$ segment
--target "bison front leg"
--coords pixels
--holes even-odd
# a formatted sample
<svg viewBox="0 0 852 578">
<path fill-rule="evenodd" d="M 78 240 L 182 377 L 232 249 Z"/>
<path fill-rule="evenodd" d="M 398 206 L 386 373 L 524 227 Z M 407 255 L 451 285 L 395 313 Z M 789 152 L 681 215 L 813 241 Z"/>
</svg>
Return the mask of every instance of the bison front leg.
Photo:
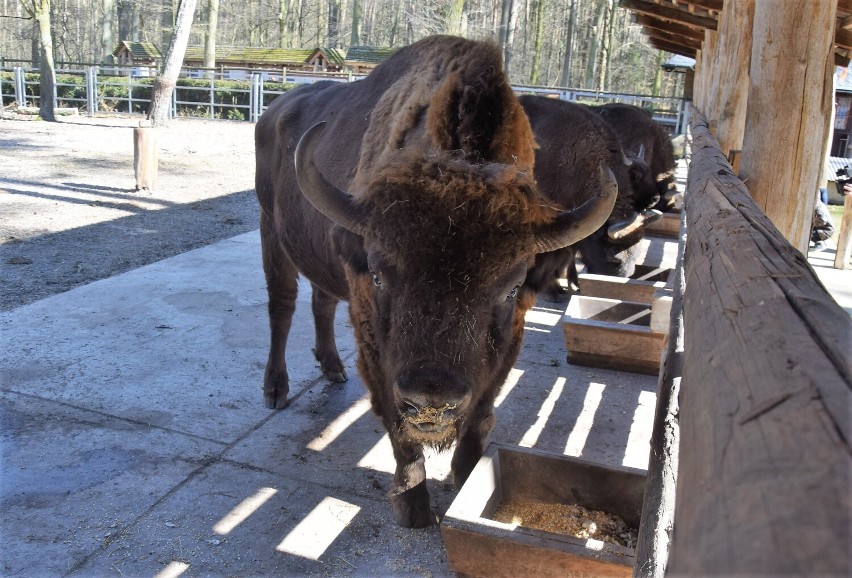
<svg viewBox="0 0 852 578">
<path fill-rule="evenodd" d="M 451 463 L 451 468 L 454 488 L 460 489 L 483 454 L 486 441 L 495 422 L 495 417 L 493 413 L 493 404 L 490 400 L 487 406 L 479 408 L 478 417 L 468 421 L 469 426 L 462 433 L 457 442 Z"/>
<path fill-rule="evenodd" d="M 298 286 L 297 280 L 298 271 L 284 251 L 266 215 L 261 213 L 261 233 L 263 264 L 267 284 L 270 333 L 270 349 L 264 377 L 263 394 L 266 407 L 273 409 L 282 409 L 288 405 L 289 380 L 285 358 L 287 341 L 295 308 Z"/>
<path fill-rule="evenodd" d="M 334 330 L 334 322 L 335 312 L 338 300 L 312 283 L 312 310 L 315 322 L 315 342 L 314 355 L 320 364 L 323 375 L 330 381 L 340 383 L 346 381 L 347 377 L 336 346 Z"/>
<path fill-rule="evenodd" d="M 430 498 L 426 484 L 425 460 L 420 446 L 398 439 L 392 433 L 391 440 L 397 465 L 393 481 L 393 487 L 389 493 L 395 520 L 399 526 L 410 528 L 421 528 L 435 524 L 437 520 L 430 507 Z"/>
</svg>

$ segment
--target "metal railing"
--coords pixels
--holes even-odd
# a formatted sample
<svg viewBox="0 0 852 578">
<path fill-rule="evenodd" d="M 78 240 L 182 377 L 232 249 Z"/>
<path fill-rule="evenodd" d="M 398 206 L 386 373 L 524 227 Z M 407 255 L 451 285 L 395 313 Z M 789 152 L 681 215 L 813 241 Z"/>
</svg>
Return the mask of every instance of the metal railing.
<svg viewBox="0 0 852 578">
<path fill-rule="evenodd" d="M 256 122 L 272 100 L 284 92 L 269 85 L 313 83 L 322 80 L 351 82 L 364 77 L 350 74 L 312 73 L 285 70 L 231 69 L 206 69 L 188 68 L 181 71 L 181 79 L 210 80 L 202 85 L 178 84 L 173 92 L 170 115 L 240 119 Z M 86 78 L 81 85 L 58 81 L 54 97 L 56 106 L 75 108 L 91 116 L 101 112 L 144 113 L 148 109 L 154 70 L 144 67 L 123 67 L 114 65 L 58 69 L 56 75 L 79 75 Z M 632 104 L 651 111 L 654 119 L 675 135 L 683 134 L 689 121 L 688 100 L 681 98 L 591 91 L 550 87 L 515 85 L 514 90 L 520 94 L 538 94 L 586 104 L 617 102 Z M 17 66 L 0 68 L 0 99 L 4 107 L 13 104 L 19 107 L 38 106 L 37 90 L 27 90 L 29 85 L 38 85 L 38 80 L 27 79 L 27 75 L 36 76 L 37 70 Z M 80 88 L 84 95 L 57 97 L 59 87 Z M 229 102 L 217 101 L 217 93 L 229 95 Z M 245 89 L 233 81 L 247 81 Z"/>
</svg>

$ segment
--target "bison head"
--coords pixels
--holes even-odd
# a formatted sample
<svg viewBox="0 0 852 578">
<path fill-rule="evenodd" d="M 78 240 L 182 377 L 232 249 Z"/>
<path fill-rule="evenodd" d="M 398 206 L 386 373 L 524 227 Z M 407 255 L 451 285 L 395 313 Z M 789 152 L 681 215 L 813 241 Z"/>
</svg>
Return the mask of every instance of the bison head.
<svg viewBox="0 0 852 578">
<path fill-rule="evenodd" d="M 357 198 L 331 185 L 313 164 L 312 152 L 322 130 L 320 124 L 305 132 L 295 152 L 296 175 L 304 196 L 321 212 L 338 225 L 337 246 L 346 266 L 351 291 L 350 307 L 359 342 L 359 368 L 374 397 L 374 407 L 414 442 L 445 448 L 455 439 L 458 427 L 476 407 L 488 385 L 503 377 L 518 353 L 524 312 L 532 303 L 519 303 L 518 291 L 536 254 L 571 245 L 600 227 L 611 212 L 617 192 L 613 175 L 602 169 L 608 183 L 599 196 L 568 212 L 552 208 L 538 193 L 532 177 L 514 166 L 496 163 L 471 163 L 450 151 L 414 151 L 403 149 L 372 175 Z"/>
</svg>

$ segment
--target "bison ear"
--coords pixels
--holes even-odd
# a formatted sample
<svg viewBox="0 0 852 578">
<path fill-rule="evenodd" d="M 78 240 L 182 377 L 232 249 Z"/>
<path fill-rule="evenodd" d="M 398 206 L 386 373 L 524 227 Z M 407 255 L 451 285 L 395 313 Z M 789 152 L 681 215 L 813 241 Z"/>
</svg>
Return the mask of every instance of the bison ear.
<svg viewBox="0 0 852 578">
<path fill-rule="evenodd" d="M 364 234 L 367 230 L 367 210 L 363 205 L 359 205 L 350 194 L 337 188 L 326 180 L 315 164 L 314 155 L 315 149 L 326 124 L 324 121 L 314 125 L 305 132 L 298 142 L 294 155 L 294 162 L 297 181 L 304 197 L 321 213 L 339 225 L 359 234 Z"/>
<path fill-rule="evenodd" d="M 332 230 L 332 240 L 335 250 L 342 260 L 357 274 L 367 274 L 369 270 L 367 256 L 362 237 L 340 226 L 335 226 Z"/>
<path fill-rule="evenodd" d="M 587 200 L 577 208 L 560 212 L 553 222 L 542 228 L 536 235 L 536 252 L 541 253 L 552 251 L 573 245 L 592 234 L 604 224 L 611 214 L 617 197 L 618 187 L 614 174 L 610 168 L 602 164 L 599 166 L 601 187 L 598 195 Z"/>
</svg>

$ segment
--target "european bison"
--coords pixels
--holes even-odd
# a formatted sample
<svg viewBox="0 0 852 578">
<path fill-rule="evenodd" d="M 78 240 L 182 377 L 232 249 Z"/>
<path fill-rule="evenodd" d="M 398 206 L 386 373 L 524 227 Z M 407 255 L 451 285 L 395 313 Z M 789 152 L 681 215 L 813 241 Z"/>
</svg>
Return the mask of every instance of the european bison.
<svg viewBox="0 0 852 578">
<path fill-rule="evenodd" d="M 294 307 L 299 271 L 312 282 L 316 338 L 315 354 L 326 377 L 337 382 L 346 378 L 333 336 L 333 315 L 338 300 L 347 300 L 359 352 L 357 366 L 391 440 L 396 466 L 390 497 L 396 522 L 409 528 L 434 524 L 425 479 L 423 446 L 446 449 L 456 442 L 452 465 L 454 483 L 461 486 L 479 458 L 494 421 L 493 402 L 520 349 L 524 314 L 533 301 L 517 295 L 536 254 L 571 245 L 598 228 L 610 214 L 615 198 L 615 183 L 602 178 L 601 187 L 574 210 L 561 210 L 539 194 L 532 172 L 535 142 L 528 122 L 503 73 L 499 49 L 495 45 L 446 36 L 430 37 L 398 51 L 363 80 L 351 84 L 319 83 L 291 90 L 274 101 L 256 127 L 256 188 L 261 210 L 261 233 L 268 292 L 271 342 L 263 389 L 268 408 L 283 408 L 287 405 L 288 379 L 284 353 Z"/>
<path fill-rule="evenodd" d="M 628 155 L 646 162 L 652 171 L 652 176 L 656 184 L 659 201 L 657 208 L 667 210 L 674 206 L 673 196 L 677 193 L 674 175 L 676 166 L 673 147 L 669 135 L 652 117 L 646 110 L 632 105 L 621 103 L 611 103 L 593 108 L 615 131 Z"/>
<path fill-rule="evenodd" d="M 558 278 L 577 273 L 572 269 L 575 253 L 578 249 L 589 272 L 626 277 L 632 274 L 635 266 L 634 247 L 643 237 L 642 226 L 648 217 L 646 209 L 656 203 L 656 185 L 651 176 L 650 168 L 641 160 L 626 158 L 618 138 L 610 126 L 588 107 L 580 104 L 534 95 L 522 95 L 519 99 L 529 119 L 538 145 L 534 173 L 541 192 L 564 208 L 572 208 L 601 186 L 598 165 L 604 164 L 612 168 L 618 187 L 618 196 L 611 215 L 603 226 L 574 245 L 536 256 L 536 267 L 528 274 L 525 284 L 531 291 L 548 293 L 548 299 L 559 300 Z"/>
</svg>

